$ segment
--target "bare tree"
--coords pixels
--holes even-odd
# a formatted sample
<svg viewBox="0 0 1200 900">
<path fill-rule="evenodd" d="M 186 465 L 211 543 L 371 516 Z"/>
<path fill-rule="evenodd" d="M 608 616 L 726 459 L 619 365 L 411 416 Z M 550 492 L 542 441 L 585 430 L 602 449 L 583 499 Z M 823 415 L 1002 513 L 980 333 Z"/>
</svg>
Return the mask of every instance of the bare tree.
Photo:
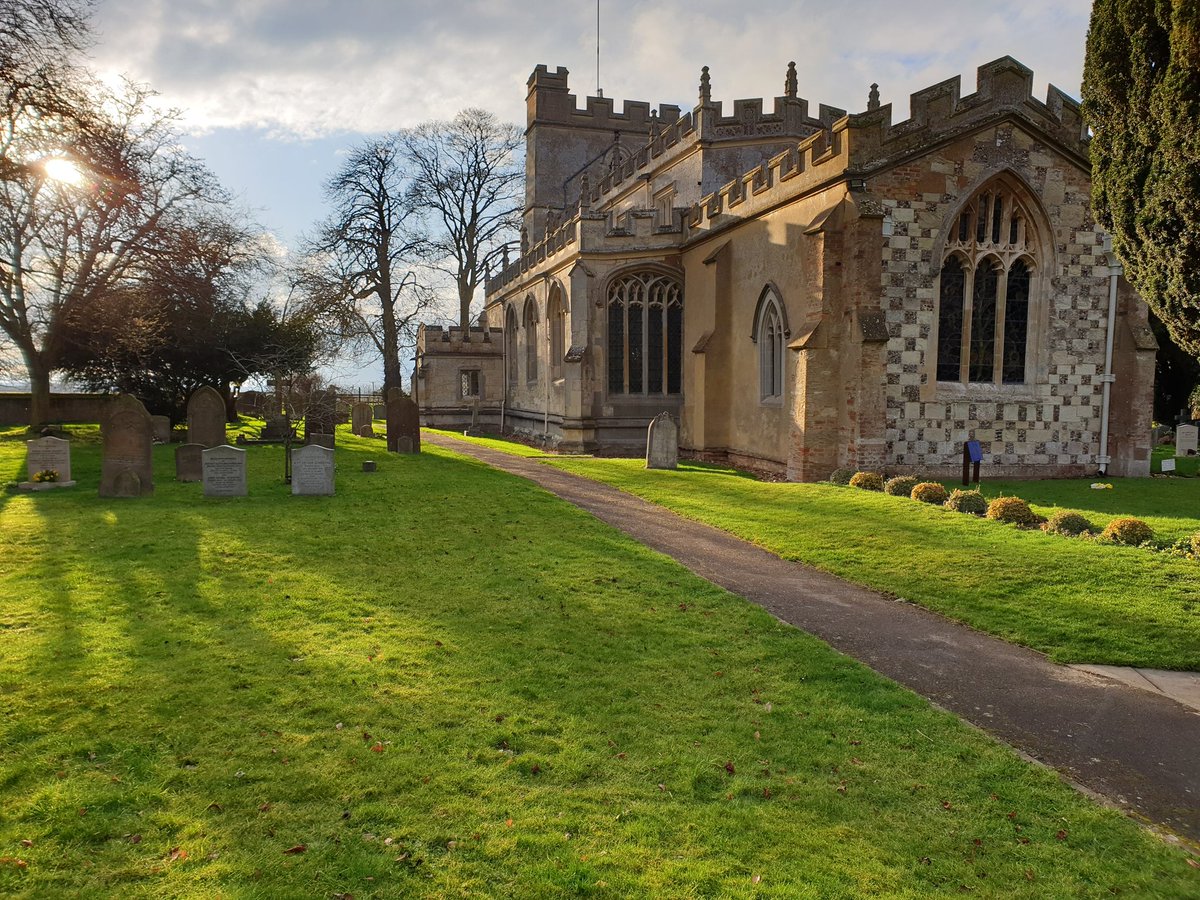
<svg viewBox="0 0 1200 900">
<path fill-rule="evenodd" d="M 452 121 L 426 123 L 400 135 L 411 177 L 413 201 L 428 210 L 437 224 L 431 238 L 434 266 L 455 280 L 460 308 L 460 325 L 469 328 L 473 298 L 489 267 L 502 252 L 503 245 L 517 235 L 522 210 L 524 171 L 520 158 L 523 136 L 516 126 L 500 122 L 492 113 L 473 107 L 459 112 Z"/>
<path fill-rule="evenodd" d="M 298 281 L 306 295 L 308 308 L 317 312 L 329 330 L 339 333 L 347 342 L 369 345 L 382 356 L 384 390 L 402 386 L 400 348 L 413 342 L 418 316 L 433 306 L 435 298 L 432 290 L 418 282 L 416 273 L 430 246 L 412 198 L 411 182 L 402 165 L 399 140 L 395 135 L 366 142 L 352 150 L 343 168 L 326 184 L 326 196 L 333 210 L 310 244 Z"/>
<path fill-rule="evenodd" d="M 90 87 L 87 106 L 75 112 L 10 104 L 3 127 L 8 142 L 4 149 L 7 162 L 0 184 L 0 327 L 22 355 L 32 389 L 31 426 L 48 421 L 50 378 L 62 352 L 61 332 L 76 308 L 85 306 L 120 288 L 148 267 L 151 260 L 168 252 L 173 229 L 194 214 L 197 207 L 227 200 L 209 171 L 179 149 L 172 114 L 155 111 L 148 87 L 129 84 L 115 93 Z"/>
</svg>

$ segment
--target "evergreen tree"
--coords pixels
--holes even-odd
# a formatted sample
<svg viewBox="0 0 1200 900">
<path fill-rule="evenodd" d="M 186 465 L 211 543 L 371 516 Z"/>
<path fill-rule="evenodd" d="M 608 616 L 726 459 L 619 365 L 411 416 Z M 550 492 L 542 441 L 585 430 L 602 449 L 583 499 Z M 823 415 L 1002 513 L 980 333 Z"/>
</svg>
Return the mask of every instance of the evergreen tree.
<svg viewBox="0 0 1200 900">
<path fill-rule="evenodd" d="M 1200 3 L 1195 0 L 1095 0 L 1088 36 L 1083 88 L 1084 112 L 1092 131 L 1093 198 L 1097 217 L 1112 235 L 1115 250 L 1129 278 L 1169 330 L 1176 343 L 1193 356 L 1200 356 Z"/>
</svg>

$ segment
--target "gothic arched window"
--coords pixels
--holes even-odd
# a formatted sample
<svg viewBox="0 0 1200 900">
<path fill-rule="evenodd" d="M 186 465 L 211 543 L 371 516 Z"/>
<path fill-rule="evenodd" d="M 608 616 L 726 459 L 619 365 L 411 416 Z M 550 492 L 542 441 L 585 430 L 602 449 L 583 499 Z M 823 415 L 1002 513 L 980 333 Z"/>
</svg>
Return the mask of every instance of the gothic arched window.
<svg viewBox="0 0 1200 900">
<path fill-rule="evenodd" d="M 565 351 L 565 335 L 566 319 L 562 301 L 562 293 L 558 285 L 553 285 L 547 305 L 547 326 L 550 338 L 550 371 L 552 377 L 558 377 L 561 373 Z"/>
<path fill-rule="evenodd" d="M 939 277 L 936 358 L 936 381 L 943 382 L 1013 384 L 1026 382 L 1032 276 L 1035 269 L 1035 243 L 1030 214 L 1015 192 L 999 180 L 982 189 L 961 211 L 949 234 Z"/>
<path fill-rule="evenodd" d="M 510 305 L 506 308 L 505 321 L 505 350 L 508 385 L 513 388 L 518 382 L 518 321 L 514 307 Z"/>
<path fill-rule="evenodd" d="M 759 358 L 760 397 L 761 401 L 777 401 L 783 397 L 784 361 L 784 338 L 787 333 L 786 319 L 778 294 L 770 285 L 763 292 L 759 300 L 753 337 L 758 346 Z"/>
<path fill-rule="evenodd" d="M 672 276 L 652 271 L 627 273 L 613 281 L 608 291 L 608 391 L 614 394 L 677 394 L 681 392 L 682 350 L 682 285 Z"/>
<path fill-rule="evenodd" d="M 527 297 L 525 302 L 523 319 L 526 359 L 526 368 L 525 372 L 527 382 L 536 382 L 538 378 L 538 323 L 536 305 L 533 297 Z"/>
</svg>

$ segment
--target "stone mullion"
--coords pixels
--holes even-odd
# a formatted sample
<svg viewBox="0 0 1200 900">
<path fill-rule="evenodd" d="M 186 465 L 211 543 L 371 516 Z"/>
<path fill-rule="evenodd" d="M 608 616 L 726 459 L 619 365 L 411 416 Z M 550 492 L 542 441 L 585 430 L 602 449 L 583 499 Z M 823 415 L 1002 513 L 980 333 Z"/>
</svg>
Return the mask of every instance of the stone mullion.
<svg viewBox="0 0 1200 900">
<path fill-rule="evenodd" d="M 974 278 L 976 269 L 976 260 L 972 260 L 964 269 L 963 286 L 963 300 L 962 307 L 963 313 L 961 330 L 959 382 L 963 384 L 969 383 L 970 348 L 971 327 L 973 312 Z"/>
<path fill-rule="evenodd" d="M 1004 344 L 1004 332 L 1007 297 L 1007 279 L 1010 265 L 1004 264 L 998 279 L 996 293 L 996 313 L 993 355 L 993 384 L 1003 384 Z"/>
</svg>

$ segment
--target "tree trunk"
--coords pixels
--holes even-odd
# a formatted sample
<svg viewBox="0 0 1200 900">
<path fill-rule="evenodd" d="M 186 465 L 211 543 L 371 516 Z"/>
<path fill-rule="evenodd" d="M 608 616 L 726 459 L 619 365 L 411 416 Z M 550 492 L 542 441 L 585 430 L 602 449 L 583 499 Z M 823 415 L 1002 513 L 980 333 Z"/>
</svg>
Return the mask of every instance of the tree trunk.
<svg viewBox="0 0 1200 900">
<path fill-rule="evenodd" d="M 464 334 L 463 340 L 470 341 L 470 308 L 474 292 L 472 287 L 464 278 L 460 276 L 458 285 L 458 289 L 460 300 L 460 324 Z"/>
<path fill-rule="evenodd" d="M 30 419 L 29 424 L 32 431 L 50 423 L 51 419 L 50 404 L 50 369 L 43 364 L 39 354 L 34 351 L 24 353 L 31 392 Z"/>
<path fill-rule="evenodd" d="M 238 414 L 235 401 L 229 381 L 222 381 L 219 390 L 225 403 L 227 423 L 236 423 L 238 420 Z"/>
</svg>

